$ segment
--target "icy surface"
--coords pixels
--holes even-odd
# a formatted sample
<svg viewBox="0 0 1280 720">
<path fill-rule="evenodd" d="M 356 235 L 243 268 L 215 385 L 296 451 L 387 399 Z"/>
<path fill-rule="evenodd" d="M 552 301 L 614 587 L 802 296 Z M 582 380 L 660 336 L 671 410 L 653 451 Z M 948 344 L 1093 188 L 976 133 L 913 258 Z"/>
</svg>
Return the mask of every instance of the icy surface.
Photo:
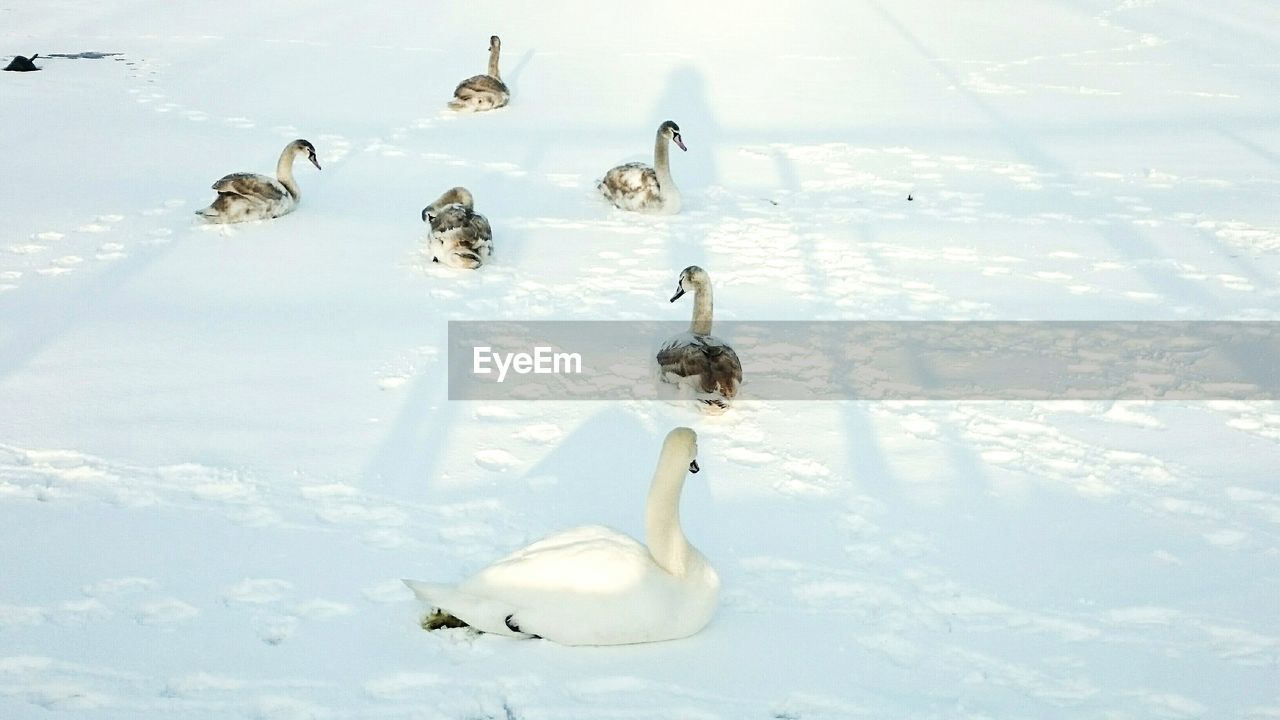
<svg viewBox="0 0 1280 720">
<path fill-rule="evenodd" d="M 338 718 L 1280 718 L 1280 405 L 1263 403 L 760 403 L 745 398 L 719 419 L 668 404 L 448 403 L 443 352 L 446 319 L 685 319 L 689 308 L 666 302 L 681 268 L 697 263 L 713 274 L 718 317 L 740 319 L 1280 319 L 1279 13 L 1274 3 L 1169 1 L 674 3 L 228 3 L 0 1 L 0 57 L 41 52 L 42 73 L 0 73 L 0 718 Z M 645 491 L 662 436 L 676 424 L 698 429 L 701 468 L 684 493 L 684 526 L 723 577 L 723 605 L 708 630 L 686 641 L 598 650 L 422 630 L 403 576 L 449 581 L 555 529 L 596 522 L 640 535 Z M 226 172 L 270 172 L 282 146 L 298 136 L 316 144 L 323 172 L 300 163 L 301 209 L 272 222 L 209 229 L 192 222 Z M 690 151 L 671 157 L 685 211 L 667 219 L 622 214 L 592 196 L 595 178 L 621 161 L 649 160 L 656 126 L 677 120 Z M 467 185 L 495 229 L 494 261 L 475 273 L 436 267 L 422 254 L 420 208 L 452 185 Z M 487 36 L 502 35 L 509 108 L 459 117 L 443 109 L 456 82 L 484 69 Z"/>
</svg>

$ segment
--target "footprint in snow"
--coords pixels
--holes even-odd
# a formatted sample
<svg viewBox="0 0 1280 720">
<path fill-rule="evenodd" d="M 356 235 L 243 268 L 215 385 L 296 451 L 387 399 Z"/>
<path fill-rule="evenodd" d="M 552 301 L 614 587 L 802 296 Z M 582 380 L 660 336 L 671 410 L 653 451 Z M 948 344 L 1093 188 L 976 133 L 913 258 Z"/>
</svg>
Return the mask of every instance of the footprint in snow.
<svg viewBox="0 0 1280 720">
<path fill-rule="evenodd" d="M 222 597 L 227 604 L 241 604 L 260 605 L 278 602 L 286 597 L 293 589 L 293 585 L 287 581 L 280 579 L 246 579 L 224 590 Z"/>
<path fill-rule="evenodd" d="M 56 276 L 71 273 L 75 267 L 83 262 L 83 258 L 73 255 L 68 255 L 57 258 L 51 261 L 49 267 L 36 270 L 36 274 L 47 276 Z"/>
<path fill-rule="evenodd" d="M 389 579 L 361 590 L 361 596 L 372 602 L 384 604 L 400 603 L 414 596 L 410 592 L 401 579 Z"/>
<path fill-rule="evenodd" d="M 47 246 L 35 243 L 22 243 L 18 244 L 7 246 L 8 252 L 18 255 L 31 255 L 40 253 L 48 249 Z"/>
<path fill-rule="evenodd" d="M 112 225 L 119 222 L 125 218 L 121 215 L 103 215 L 96 217 L 90 222 L 76 228 L 76 231 L 82 233 L 104 233 L 113 230 Z"/>
<path fill-rule="evenodd" d="M 137 610 L 134 617 L 139 624 L 148 625 L 167 625 L 187 621 L 199 615 L 199 610 L 195 607 L 176 598 L 169 597 L 143 604 Z"/>
<path fill-rule="evenodd" d="M 170 199 L 165 201 L 156 207 L 141 210 L 138 214 L 147 217 L 153 217 L 163 215 L 171 212 L 186 205 L 188 201 L 181 199 Z"/>
<path fill-rule="evenodd" d="M 481 406 L 475 410 L 475 416 L 477 419 L 490 420 L 516 420 L 522 417 L 518 412 L 502 406 Z"/>
<path fill-rule="evenodd" d="M 125 246 L 119 243 L 105 243 L 98 248 L 98 251 L 95 255 L 95 259 L 104 261 L 120 259 L 128 256 L 123 251 Z"/>
<path fill-rule="evenodd" d="M 350 152 L 352 143 L 343 136 L 334 134 L 322 134 L 318 136 L 317 141 L 322 144 L 324 150 L 323 152 L 326 164 L 334 164 L 342 162 Z"/>
<path fill-rule="evenodd" d="M 742 447 L 733 447 L 725 452 L 725 457 L 738 464 L 752 466 L 763 466 L 774 462 L 779 458 L 775 455 L 765 451 L 758 451 Z"/>
<path fill-rule="evenodd" d="M 376 381 L 379 388 L 384 391 L 397 389 L 404 386 L 410 380 L 419 374 L 424 367 L 434 363 L 439 355 L 438 348 L 423 345 L 404 353 L 393 361 L 388 363 L 382 370 L 378 371 Z"/>
<path fill-rule="evenodd" d="M 293 635 L 299 624 L 298 618 L 290 615 L 271 615 L 253 619 L 254 632 L 262 642 L 271 646 L 278 646 Z"/>
<path fill-rule="evenodd" d="M 494 448 L 477 451 L 474 456 L 475 463 L 485 469 L 497 472 L 504 472 L 510 468 L 518 464 L 519 460 L 510 453 L 504 450 Z"/>
<path fill-rule="evenodd" d="M 381 390 L 394 390 L 406 384 L 409 378 L 401 375 L 393 375 L 380 378 L 377 382 L 378 386 Z"/>
<path fill-rule="evenodd" d="M 545 423 L 526 426 L 517 431 L 513 437 L 518 440 L 544 445 L 553 444 L 559 441 L 565 435 L 560 427 L 554 424 Z"/>
</svg>

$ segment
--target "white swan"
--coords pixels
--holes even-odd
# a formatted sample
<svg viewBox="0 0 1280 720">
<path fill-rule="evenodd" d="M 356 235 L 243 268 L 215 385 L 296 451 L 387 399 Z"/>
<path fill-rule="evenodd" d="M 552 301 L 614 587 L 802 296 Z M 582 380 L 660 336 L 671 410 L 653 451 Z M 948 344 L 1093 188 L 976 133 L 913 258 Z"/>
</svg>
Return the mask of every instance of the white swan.
<svg viewBox="0 0 1280 720">
<path fill-rule="evenodd" d="M 707 625 L 716 610 L 720 581 L 707 559 L 688 542 L 680 525 L 679 502 L 687 471 L 698 472 L 696 434 L 683 426 L 667 434 L 646 504 L 646 545 L 611 529 L 599 526 L 583 526 L 547 537 L 500 560 L 455 586 L 404 580 L 408 588 L 437 611 L 422 624 L 427 629 L 468 625 L 484 632 L 517 637 L 540 637 L 567 645 L 616 645 L 677 639 L 694 634 Z"/>
<path fill-rule="evenodd" d="M 629 163 L 611 168 L 597 184 L 598 190 L 615 206 L 624 210 L 663 214 L 677 214 L 681 207 L 681 196 L 671 177 L 668 142 L 673 142 L 683 151 L 687 151 L 677 124 L 668 120 L 659 127 L 656 135 L 653 168 L 641 163 Z"/>
<path fill-rule="evenodd" d="M 288 144 L 281 153 L 277 166 L 277 178 L 251 173 L 235 173 L 224 176 L 211 187 L 219 194 L 211 204 L 195 213 L 212 223 L 231 223 L 274 218 L 291 212 L 297 207 L 301 194 L 293 175 L 293 163 L 296 156 L 305 156 L 316 168 L 320 169 L 314 146 L 308 140 L 298 139 Z"/>
<path fill-rule="evenodd" d="M 508 87 L 500 80 L 499 67 L 499 57 L 501 45 L 500 38 L 495 35 L 490 38 L 487 74 L 473 76 L 459 83 L 454 92 L 454 99 L 447 104 L 451 109 L 462 111 L 483 111 L 503 107 L 509 102 L 510 94 Z"/>
<path fill-rule="evenodd" d="M 422 220 L 430 225 L 429 248 L 433 261 L 457 268 L 476 269 L 492 255 L 492 232 L 490 224 L 484 216 L 474 212 L 474 200 L 472 195 L 465 187 L 455 187 L 446 192 L 421 212 Z"/>
<path fill-rule="evenodd" d="M 699 266 L 690 266 L 681 272 L 676 291 L 670 301 L 674 303 L 690 289 L 694 292 L 693 315 L 689 331 L 673 337 L 663 344 L 656 357 L 663 381 L 692 388 L 701 409 L 714 414 L 726 411 L 737 394 L 742 378 L 742 367 L 736 352 L 727 344 L 711 335 L 713 315 L 713 299 L 709 275 Z"/>
</svg>

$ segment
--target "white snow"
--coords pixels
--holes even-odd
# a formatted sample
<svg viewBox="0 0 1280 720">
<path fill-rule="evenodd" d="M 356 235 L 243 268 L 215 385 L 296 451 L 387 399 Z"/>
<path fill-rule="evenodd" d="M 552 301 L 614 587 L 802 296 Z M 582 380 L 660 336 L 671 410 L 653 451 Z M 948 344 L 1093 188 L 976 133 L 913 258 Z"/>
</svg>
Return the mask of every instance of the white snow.
<svg viewBox="0 0 1280 720">
<path fill-rule="evenodd" d="M 619 3 L 177 3 L 154 0 L 0 2 L 0 54 L 40 52 L 41 73 L 0 73 L 0 718 L 335 718 L 1280 718 L 1280 406 L 1257 402 L 750 402 L 714 419 L 665 403 L 448 402 L 445 379 L 446 320 L 685 320 L 688 310 L 666 302 L 682 267 L 698 264 L 715 276 L 717 318 L 742 320 L 1059 319 L 1280 319 L 1280 108 L 1276 101 L 1280 12 L 1272 2 L 1170 0 Z M 708 629 L 685 641 L 598 650 L 419 630 L 420 609 L 398 577 L 453 581 L 549 531 L 597 522 L 640 535 L 643 500 L 662 436 L 677 424 L 698 429 L 701 471 L 685 489 L 683 525 L 723 578 L 722 608 Z M 315 143 L 323 171 L 300 165 L 301 209 L 269 223 L 207 228 L 192 222 L 226 172 L 269 172 L 282 147 L 297 136 Z M 593 196 L 594 179 L 619 162 L 651 159 L 653 127 L 675 119 L 690 150 L 671 157 L 685 209 L 673 218 L 621 214 Z M 494 261 L 475 273 L 436 267 L 422 254 L 420 208 L 452 185 L 467 185 L 495 227 Z M 443 109 L 456 82 L 485 69 L 487 36 L 502 35 L 509 108 L 459 117 Z M 105 59 L 43 58 L 82 51 L 121 52 Z"/>
</svg>

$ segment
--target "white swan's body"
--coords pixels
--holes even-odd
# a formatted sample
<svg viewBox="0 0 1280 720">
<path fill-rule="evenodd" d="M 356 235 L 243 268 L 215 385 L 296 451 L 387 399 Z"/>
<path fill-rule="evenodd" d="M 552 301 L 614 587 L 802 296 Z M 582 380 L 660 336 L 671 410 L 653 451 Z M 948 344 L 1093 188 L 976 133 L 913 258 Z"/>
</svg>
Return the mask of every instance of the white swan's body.
<svg viewBox="0 0 1280 720">
<path fill-rule="evenodd" d="M 452 110 L 478 112 L 503 107 L 509 102 L 510 94 L 509 89 L 501 79 L 499 72 L 499 57 L 501 45 L 499 36 L 491 36 L 489 49 L 490 55 L 486 74 L 473 76 L 459 83 L 454 92 L 454 99 L 447 104 Z"/>
<path fill-rule="evenodd" d="M 445 193 L 422 211 L 422 219 L 430 225 L 428 243 L 432 261 L 458 268 L 476 269 L 492 255 L 492 229 L 487 219 L 474 211 L 474 200 L 472 195 L 465 187 L 455 187 Z"/>
<path fill-rule="evenodd" d="M 517 637 L 540 637 L 568 645 L 616 645 L 677 639 L 697 633 L 712 619 L 718 602 L 719 578 L 704 556 L 687 542 L 679 523 L 679 501 L 687 470 L 697 471 L 695 432 L 679 427 L 667 435 L 649 493 L 646 515 L 647 545 L 603 526 L 584 526 L 552 535 L 505 557 L 455 586 L 405 580 L 418 597 L 447 615 L 484 632 Z"/>
<path fill-rule="evenodd" d="M 736 352 L 727 343 L 710 335 L 713 318 L 713 301 L 709 275 L 700 267 L 690 266 L 681 273 L 677 289 L 670 302 L 676 302 L 689 288 L 694 290 L 694 307 L 690 330 L 673 337 L 664 343 L 656 357 L 662 380 L 691 389 L 702 410 L 716 415 L 728 409 L 736 396 L 742 380 L 742 367 Z"/>
<path fill-rule="evenodd" d="M 602 195 L 617 207 L 624 210 L 660 214 L 676 214 L 681 208 L 681 196 L 671 176 L 668 142 L 674 142 L 684 151 L 688 150 L 682 140 L 679 128 L 673 121 L 666 121 L 659 128 L 656 135 L 653 167 L 640 163 L 628 163 L 610 169 L 596 185 Z"/>
<path fill-rule="evenodd" d="M 320 170 L 314 146 L 306 140 L 298 139 L 288 144 L 282 152 L 277 165 L 277 178 L 251 173 L 234 173 L 225 176 L 213 184 L 212 188 L 219 194 L 210 206 L 199 210 L 196 214 L 212 223 L 232 223 L 275 218 L 291 212 L 298 206 L 301 194 L 293 175 L 293 162 L 296 156 L 304 156 Z"/>
</svg>

